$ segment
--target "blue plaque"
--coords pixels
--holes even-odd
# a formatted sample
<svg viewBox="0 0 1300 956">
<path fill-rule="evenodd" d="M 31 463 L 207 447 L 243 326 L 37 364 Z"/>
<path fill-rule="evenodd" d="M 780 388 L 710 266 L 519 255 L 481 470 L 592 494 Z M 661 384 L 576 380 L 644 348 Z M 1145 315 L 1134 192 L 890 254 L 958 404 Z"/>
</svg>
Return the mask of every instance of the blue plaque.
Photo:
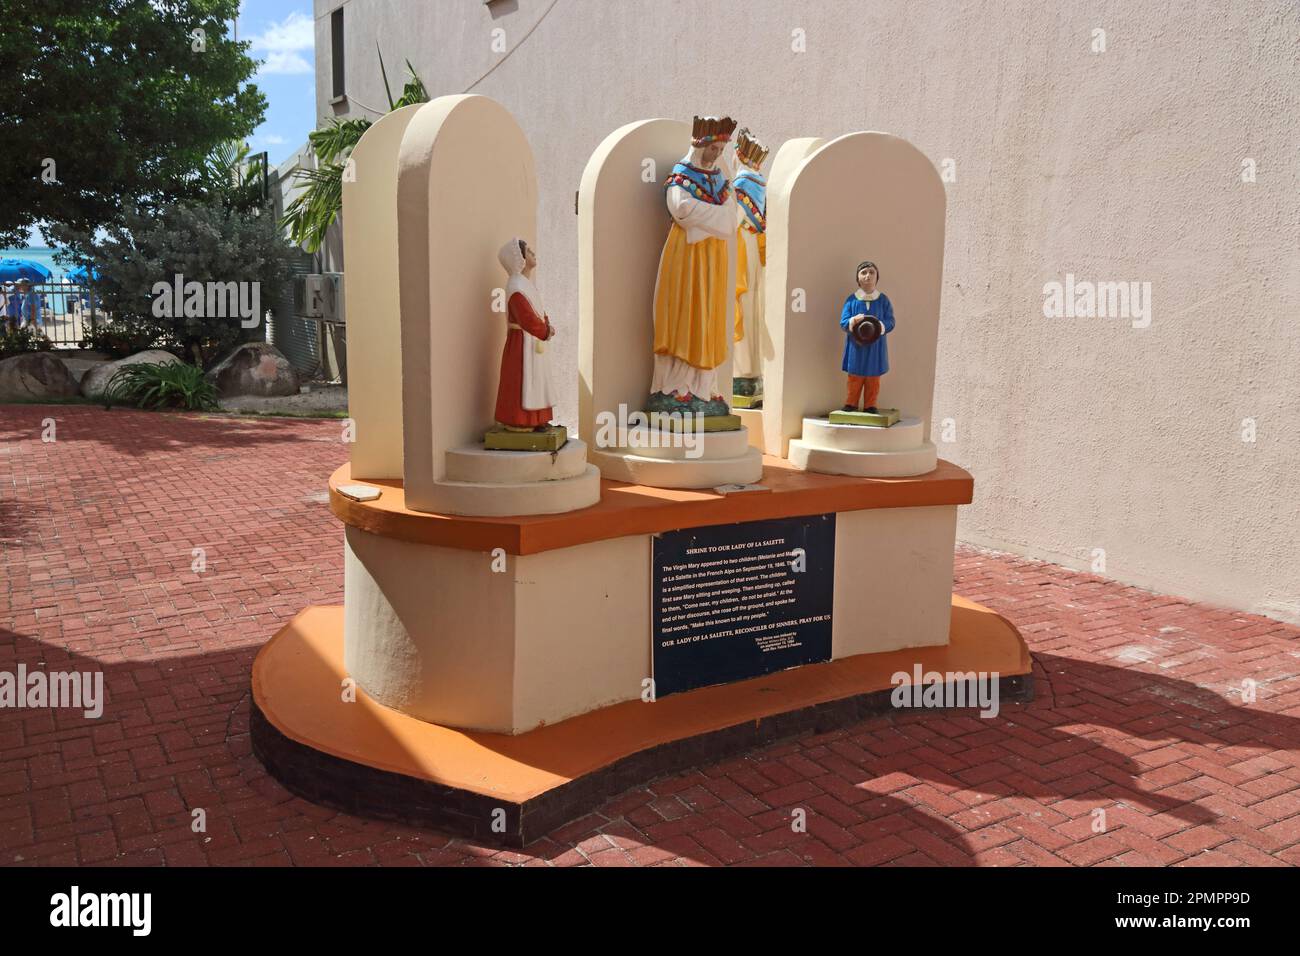
<svg viewBox="0 0 1300 956">
<path fill-rule="evenodd" d="M 652 658 L 656 697 L 706 686 L 737 681 L 831 658 L 831 635 L 834 577 L 835 513 L 670 531 L 653 537 L 652 574 Z"/>
</svg>

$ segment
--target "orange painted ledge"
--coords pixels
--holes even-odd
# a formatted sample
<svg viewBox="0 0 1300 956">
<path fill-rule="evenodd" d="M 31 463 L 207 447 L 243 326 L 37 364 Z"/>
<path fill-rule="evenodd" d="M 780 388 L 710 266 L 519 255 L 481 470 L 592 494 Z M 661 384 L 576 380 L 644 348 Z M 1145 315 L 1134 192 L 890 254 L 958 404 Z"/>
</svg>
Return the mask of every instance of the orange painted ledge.
<svg viewBox="0 0 1300 956">
<path fill-rule="evenodd" d="M 836 701 L 893 689 L 892 675 L 921 666 L 923 672 L 997 672 L 1003 681 L 1032 673 L 1027 646 L 1014 626 L 992 610 L 954 595 L 950 644 L 945 646 L 909 649 L 862 655 L 792 669 L 757 678 L 675 694 L 650 704 L 636 700 L 594 711 L 516 736 L 458 730 L 422 721 L 380 705 L 358 688 L 355 702 L 343 702 L 343 607 L 316 606 L 303 610 L 262 648 L 253 664 L 252 691 L 255 708 L 284 738 L 344 761 L 518 806 L 639 752 Z"/>
<path fill-rule="evenodd" d="M 826 475 L 798 470 L 784 460 L 765 455 L 762 481 L 772 492 L 722 496 L 711 491 L 663 489 L 602 479 L 602 498 L 596 505 L 564 514 L 510 517 L 463 517 L 407 510 L 401 479 L 361 480 L 357 482 L 382 488 L 380 499 L 361 503 L 342 496 L 336 487 L 352 482 L 350 464 L 342 465 L 329 479 L 330 510 L 346 524 L 377 535 L 412 542 L 479 551 L 501 548 L 513 555 L 531 554 L 624 536 L 804 515 L 883 508 L 960 505 L 972 502 L 974 478 L 964 469 L 942 459 L 931 473 L 909 478 L 876 479 Z"/>
</svg>

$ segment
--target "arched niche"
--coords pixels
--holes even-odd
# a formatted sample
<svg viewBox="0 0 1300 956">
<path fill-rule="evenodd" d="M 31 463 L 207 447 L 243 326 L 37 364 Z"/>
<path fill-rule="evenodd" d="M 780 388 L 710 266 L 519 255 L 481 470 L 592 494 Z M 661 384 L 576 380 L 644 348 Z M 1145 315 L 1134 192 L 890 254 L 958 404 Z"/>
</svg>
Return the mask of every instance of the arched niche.
<svg viewBox="0 0 1300 956">
<path fill-rule="evenodd" d="M 493 311 L 494 290 L 503 289 L 507 278 L 498 261 L 499 248 L 513 236 L 536 242 L 537 183 L 532 152 L 520 126 L 503 106 L 482 95 L 443 96 L 419 107 L 403 134 L 398 157 L 397 212 L 400 289 L 404 499 L 409 509 L 434 512 L 449 510 L 440 484 L 446 473 L 445 452 L 480 441 L 492 418 L 506 325 L 503 314 Z"/>
<path fill-rule="evenodd" d="M 658 267 L 671 222 L 665 203 L 663 183 L 673 167 L 690 149 L 692 124 L 671 119 L 652 119 L 629 124 L 614 131 L 595 149 L 583 173 L 579 191 L 579 434 L 589 447 L 596 448 L 596 419 L 602 412 L 618 416 L 620 404 L 629 413 L 645 409 L 653 373 L 653 297 Z M 728 288 L 735 288 L 736 253 L 734 240 L 729 243 Z M 717 373 L 725 395 L 730 393 L 731 355 Z M 734 326 L 734 310 L 728 309 L 727 338 L 730 343 Z"/>
<path fill-rule="evenodd" d="M 776 150 L 767 177 L 767 264 L 765 268 L 765 289 L 763 338 L 761 350 L 765 400 L 758 416 L 763 427 L 762 446 L 765 452 L 773 447 L 778 458 L 784 454 L 779 438 L 779 428 L 768 420 L 776 421 L 779 404 L 772 400 L 780 391 L 783 383 L 784 363 L 778 359 L 784 352 L 784 323 L 772 321 L 770 317 L 778 314 L 783 307 L 784 297 L 774 297 L 772 291 L 774 252 L 774 239 L 779 230 L 773 230 L 774 216 L 778 218 L 786 213 L 788 203 L 775 202 L 774 197 L 793 180 L 794 172 L 806 157 L 826 142 L 822 137 L 798 137 L 786 141 Z"/>
<path fill-rule="evenodd" d="M 398 155 L 404 133 L 421 106 L 415 104 L 386 114 L 367 130 L 352 151 L 342 186 L 342 233 L 350 281 L 345 278 L 344 291 L 348 329 L 349 414 L 354 424 L 354 440 L 350 447 L 352 477 L 358 479 L 397 479 L 403 475 L 401 319 L 399 302 L 398 233 L 396 228 Z"/>
<path fill-rule="evenodd" d="M 769 193 L 767 301 L 766 317 L 775 345 L 773 387 L 766 391 L 764 414 L 767 453 L 786 457 L 790 439 L 800 437 L 803 417 L 821 415 L 843 403 L 846 375 L 840 370 L 845 336 L 838 322 L 845 297 L 855 289 L 854 269 L 859 261 L 872 258 L 881 268 L 880 287 L 893 304 L 898 326 L 888 339 L 891 371 L 883 378 L 879 406 L 896 408 L 923 421 L 924 440 L 929 442 L 936 361 L 944 238 L 946 197 L 940 177 L 928 158 L 907 141 L 885 133 L 863 132 L 844 135 L 814 149 Z"/>
</svg>

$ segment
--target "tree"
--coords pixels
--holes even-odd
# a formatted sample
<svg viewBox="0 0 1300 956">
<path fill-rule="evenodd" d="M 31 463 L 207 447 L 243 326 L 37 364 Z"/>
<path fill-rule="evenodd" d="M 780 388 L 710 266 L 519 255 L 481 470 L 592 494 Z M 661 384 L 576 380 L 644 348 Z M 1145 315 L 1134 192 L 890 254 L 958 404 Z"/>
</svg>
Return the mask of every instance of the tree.
<svg viewBox="0 0 1300 956">
<path fill-rule="evenodd" d="M 297 171 L 295 178 L 304 183 L 304 187 L 286 209 L 282 224 L 294 242 L 301 244 L 310 252 L 316 252 L 323 243 L 329 228 L 336 220 L 342 208 L 342 184 L 348 156 L 372 123 L 366 118 L 341 120 L 331 118 L 325 126 L 308 134 L 309 147 L 316 157 L 317 168 Z M 397 101 L 392 97 L 381 53 L 379 63 L 390 111 L 428 101 L 428 92 L 408 59 L 406 65 L 409 76 Z"/>
<path fill-rule="evenodd" d="M 265 165 L 255 157 L 251 157 L 249 144 L 231 140 L 218 145 L 206 160 L 204 172 L 205 182 L 204 189 L 207 194 L 219 198 L 228 206 L 246 212 L 262 209 L 268 205 L 264 189 Z M 258 154 L 264 159 L 266 154 Z"/>
<path fill-rule="evenodd" d="M 0 158 L 0 245 L 24 245 L 29 225 L 46 222 L 85 231 L 121 223 L 128 205 L 145 212 L 202 193 L 206 157 L 222 142 L 245 139 L 262 120 L 266 99 L 248 80 L 257 67 L 244 42 L 233 42 L 229 21 L 237 14 L 238 0 L 6 0 L 0 32 L 0 59 L 6 79 L 0 85 L 0 115 L 4 132 Z"/>
<path fill-rule="evenodd" d="M 105 234 L 54 227 L 52 238 L 67 250 L 62 258 L 96 264 L 100 277 L 94 286 L 103 308 L 114 316 L 107 332 L 124 340 L 130 352 L 153 346 L 174 349 L 200 367 L 208 366 L 247 335 L 240 318 L 224 307 L 214 310 L 210 298 L 194 310 L 171 308 L 171 292 L 161 293 L 170 300 L 160 307 L 158 285 L 174 286 L 178 274 L 186 286 L 195 282 L 221 293 L 217 287 L 237 288 L 242 300 L 251 302 L 255 289 L 260 312 L 272 307 L 288 277 L 295 252 L 280 232 L 273 216 L 261 210 L 244 211 L 216 195 L 206 200 L 176 203 L 145 214 L 131 207 L 126 210 L 121 224 L 110 227 Z"/>
</svg>

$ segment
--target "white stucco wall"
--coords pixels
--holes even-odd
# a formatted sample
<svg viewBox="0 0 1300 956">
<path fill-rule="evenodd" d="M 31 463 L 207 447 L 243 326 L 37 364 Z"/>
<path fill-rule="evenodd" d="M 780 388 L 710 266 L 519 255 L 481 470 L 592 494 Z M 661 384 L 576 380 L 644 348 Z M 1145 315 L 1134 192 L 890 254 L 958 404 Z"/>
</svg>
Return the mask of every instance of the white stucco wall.
<svg viewBox="0 0 1300 956">
<path fill-rule="evenodd" d="M 729 112 L 774 148 L 787 138 L 881 129 L 905 137 L 956 178 L 947 184 L 947 241 L 933 431 L 942 455 L 970 469 L 977 479 L 975 504 L 961 509 L 960 538 L 1089 570 L 1104 548 L 1106 577 L 1300 621 L 1300 154 L 1295 125 L 1300 106 L 1294 54 L 1300 11 L 1290 0 L 1234 5 L 1213 3 L 855 2 L 848 0 L 495 0 L 348 0 L 346 10 L 348 102 L 329 105 L 329 12 L 338 2 L 316 0 L 319 115 L 357 115 L 386 106 L 374 49 L 380 44 L 395 92 L 408 56 L 433 95 L 473 91 L 496 98 L 515 114 L 533 144 L 540 184 L 540 278 L 554 319 L 568 330 L 557 348 L 561 420 L 576 420 L 577 239 L 573 197 L 588 157 L 610 130 L 641 118 Z M 1152 313 L 1147 329 L 1121 319 L 1045 319 L 1043 285 L 1069 273 L 1081 280 L 1150 282 Z M 1106 52 L 1093 52 L 1095 29 L 1105 30 Z M 1256 441 L 1241 440 L 1246 418 L 1255 421 Z M 1241 180 L 1246 159 L 1255 161 L 1255 183 Z M 838 355 L 827 355 L 826 375 L 839 376 Z M 882 262 L 882 289 L 889 291 L 890 265 Z"/>
</svg>

